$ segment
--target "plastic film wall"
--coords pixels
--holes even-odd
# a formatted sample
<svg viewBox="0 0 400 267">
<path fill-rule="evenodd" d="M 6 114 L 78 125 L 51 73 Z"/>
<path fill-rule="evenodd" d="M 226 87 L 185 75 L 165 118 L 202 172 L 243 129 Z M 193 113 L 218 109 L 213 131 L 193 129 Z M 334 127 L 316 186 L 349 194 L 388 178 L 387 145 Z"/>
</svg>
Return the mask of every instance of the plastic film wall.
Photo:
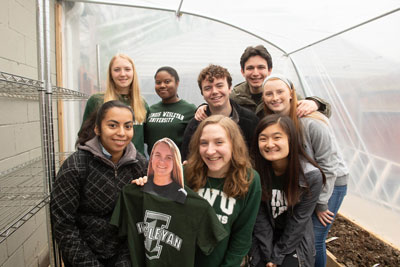
<svg viewBox="0 0 400 267">
<path fill-rule="evenodd" d="M 106 73 L 109 61 L 115 53 L 125 53 L 133 58 L 139 76 L 142 93 L 149 105 L 160 101 L 154 90 L 154 73 L 159 67 L 168 65 L 176 68 L 180 76 L 179 96 L 197 105 L 204 102 L 197 84 L 197 76 L 201 69 L 211 63 L 224 66 L 231 72 L 234 84 L 242 82 L 239 59 L 246 46 L 264 44 L 273 56 L 274 72 L 283 73 L 294 80 L 297 90 L 308 95 L 317 95 L 331 102 L 333 112 L 331 123 L 350 170 L 349 188 L 341 212 L 382 237 L 400 247 L 400 238 L 396 226 L 400 218 L 400 143 L 397 138 L 400 134 L 400 51 L 400 40 L 397 36 L 400 23 L 400 11 L 289 55 L 295 63 L 302 80 L 302 88 L 292 63 L 283 51 L 247 33 L 220 23 L 189 15 L 178 17 L 172 12 L 126 7 L 75 2 L 63 2 L 64 16 L 64 74 L 65 86 L 90 94 L 105 90 Z M 69 106 L 66 119 L 68 132 L 67 146 L 71 151 L 81 122 L 85 102 L 75 106 Z M 289 41 L 282 32 L 281 39 Z M 269 40 L 268 33 L 263 39 Z M 274 21 L 275 27 L 280 22 Z"/>
<path fill-rule="evenodd" d="M 307 94 L 320 96 L 326 99 L 332 104 L 333 114 L 330 120 L 339 143 L 350 169 L 350 177 L 347 196 L 341 209 L 342 213 L 391 242 L 399 246 L 400 239 L 396 225 L 400 218 L 400 144 L 399 140 L 400 132 L 400 55 L 397 48 L 400 44 L 400 40 L 395 37 L 397 29 L 391 25 L 400 25 L 400 14 L 396 14 L 381 19 L 333 38 L 292 55 L 300 70 L 306 84 Z"/>
<path fill-rule="evenodd" d="M 154 74 L 159 67 L 166 66 L 172 66 L 177 70 L 180 77 L 180 83 L 178 91 L 180 97 L 196 105 L 203 102 L 197 82 L 197 77 L 200 71 L 209 64 L 216 64 L 221 65 L 228 69 L 232 76 L 234 85 L 243 81 L 240 71 L 240 57 L 247 46 L 262 44 L 266 46 L 274 59 L 274 67 L 290 72 L 296 83 L 297 78 L 290 60 L 279 50 L 256 38 L 225 25 L 215 22 L 187 15 L 180 17 L 171 12 L 105 5 L 65 2 L 64 7 L 65 18 L 64 29 L 65 36 L 64 59 L 66 64 L 64 76 L 68 87 L 90 94 L 105 90 L 107 70 L 110 59 L 117 53 L 124 53 L 130 56 L 134 61 L 140 82 L 141 91 L 149 105 L 160 101 L 154 90 Z M 69 107 L 75 111 L 67 120 L 69 132 L 66 136 L 71 137 L 66 146 L 72 148 L 79 129 L 85 103 L 81 103 L 79 107 Z M 100 85 L 97 84 L 97 58 L 99 58 Z M 96 47 L 99 47 L 99 57 L 96 56 Z"/>
</svg>

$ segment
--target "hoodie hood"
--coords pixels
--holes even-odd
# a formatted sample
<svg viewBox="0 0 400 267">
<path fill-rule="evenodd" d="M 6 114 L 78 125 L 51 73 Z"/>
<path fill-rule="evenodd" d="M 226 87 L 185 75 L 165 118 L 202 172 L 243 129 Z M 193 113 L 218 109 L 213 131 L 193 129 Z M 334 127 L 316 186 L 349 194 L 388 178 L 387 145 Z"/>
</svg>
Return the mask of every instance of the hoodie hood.
<svg viewBox="0 0 400 267">
<path fill-rule="evenodd" d="M 84 150 L 89 152 L 93 154 L 95 157 L 99 158 L 103 161 L 109 165 L 113 167 L 116 166 L 118 167 L 128 162 L 135 161 L 137 161 L 137 151 L 133 144 L 130 142 L 126 148 L 125 147 L 124 153 L 120 160 L 119 160 L 117 164 L 115 164 L 103 154 L 100 140 L 98 136 L 95 136 L 95 137 L 88 141 L 83 145 L 78 145 L 78 149 Z"/>
</svg>

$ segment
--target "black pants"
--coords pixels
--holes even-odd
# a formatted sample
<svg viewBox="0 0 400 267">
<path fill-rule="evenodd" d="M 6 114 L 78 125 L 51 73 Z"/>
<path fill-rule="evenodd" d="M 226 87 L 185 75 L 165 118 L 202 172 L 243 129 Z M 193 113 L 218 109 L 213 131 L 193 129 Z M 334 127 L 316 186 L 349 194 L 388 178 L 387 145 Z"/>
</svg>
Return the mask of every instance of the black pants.
<svg viewBox="0 0 400 267">
<path fill-rule="evenodd" d="M 116 262 L 118 257 L 118 255 L 116 255 L 108 259 L 99 259 L 99 262 L 105 266 L 106 267 L 115 267 Z M 70 263 L 64 258 L 63 257 L 64 267 L 72 267 L 75 266 Z"/>
<path fill-rule="evenodd" d="M 277 265 L 279 266 L 282 267 L 298 267 L 299 265 L 297 255 L 295 251 L 291 253 L 287 255 L 286 255 L 281 265 Z M 267 263 L 268 262 L 264 262 L 262 261 L 258 263 L 256 267 L 265 267 Z"/>
</svg>

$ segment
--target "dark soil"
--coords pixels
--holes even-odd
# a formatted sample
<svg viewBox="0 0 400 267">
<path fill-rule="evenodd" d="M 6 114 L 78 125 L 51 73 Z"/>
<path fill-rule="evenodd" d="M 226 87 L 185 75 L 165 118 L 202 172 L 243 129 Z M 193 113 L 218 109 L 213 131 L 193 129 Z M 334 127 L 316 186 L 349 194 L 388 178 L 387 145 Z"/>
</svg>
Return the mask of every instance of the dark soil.
<svg viewBox="0 0 400 267">
<path fill-rule="evenodd" d="M 338 239 L 327 242 L 327 248 L 337 259 L 337 261 L 348 267 L 368 266 L 373 267 L 390 266 L 396 267 L 400 266 L 400 251 L 385 243 L 350 221 L 343 217 L 338 215 L 329 233 L 327 240 L 331 237 L 338 237 Z"/>
</svg>

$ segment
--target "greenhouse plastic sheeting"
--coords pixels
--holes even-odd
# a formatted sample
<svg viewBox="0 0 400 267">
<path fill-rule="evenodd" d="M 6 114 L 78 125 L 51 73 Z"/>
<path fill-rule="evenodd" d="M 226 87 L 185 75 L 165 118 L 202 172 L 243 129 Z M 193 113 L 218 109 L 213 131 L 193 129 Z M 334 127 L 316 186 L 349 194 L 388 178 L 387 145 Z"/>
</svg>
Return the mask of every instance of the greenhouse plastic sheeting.
<svg viewBox="0 0 400 267">
<path fill-rule="evenodd" d="M 349 191 L 342 207 L 342 213 L 389 241 L 400 247 L 400 236 L 397 225 L 400 220 L 400 114 L 400 41 L 399 37 L 400 22 L 399 1 L 266 1 L 155 1 L 96 1 L 63 1 L 64 18 L 63 25 L 64 40 L 63 53 L 65 87 L 79 90 L 89 94 L 104 90 L 107 66 L 111 57 L 120 52 L 130 55 L 134 60 L 140 80 L 142 93 L 150 105 L 160 100 L 154 91 L 154 73 L 159 67 L 168 65 L 177 69 L 181 79 L 178 91 L 181 98 L 196 104 L 203 102 L 197 83 L 197 76 L 201 69 L 212 63 L 224 66 L 231 72 L 234 84 L 242 82 L 239 59 L 246 46 L 263 44 L 273 56 L 273 71 L 283 73 L 293 79 L 297 90 L 307 95 L 317 95 L 331 102 L 333 112 L 331 123 L 350 170 Z M 81 121 L 83 104 L 69 107 L 67 112 L 68 146 L 72 149 Z"/>
</svg>

